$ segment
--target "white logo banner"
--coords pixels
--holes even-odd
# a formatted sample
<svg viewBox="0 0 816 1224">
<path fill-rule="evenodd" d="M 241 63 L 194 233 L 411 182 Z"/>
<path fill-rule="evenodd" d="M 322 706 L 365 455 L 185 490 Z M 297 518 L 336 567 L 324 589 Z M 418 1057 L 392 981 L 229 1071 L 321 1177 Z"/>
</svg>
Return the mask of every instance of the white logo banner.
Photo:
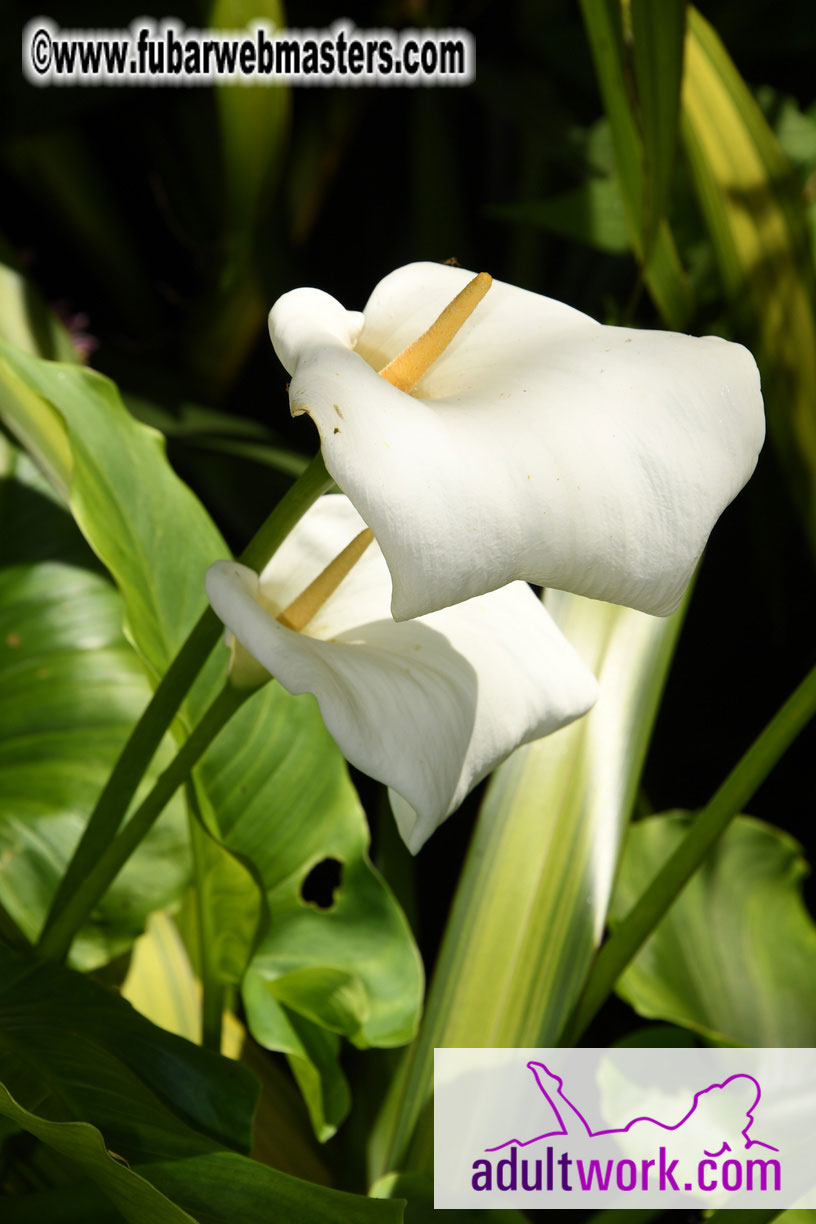
<svg viewBox="0 0 816 1224">
<path fill-rule="evenodd" d="M 816 1208 L 816 1049 L 589 1048 L 585 1049 L 436 1049 L 435 1054 L 435 1208 L 708 1208 Z"/>
</svg>

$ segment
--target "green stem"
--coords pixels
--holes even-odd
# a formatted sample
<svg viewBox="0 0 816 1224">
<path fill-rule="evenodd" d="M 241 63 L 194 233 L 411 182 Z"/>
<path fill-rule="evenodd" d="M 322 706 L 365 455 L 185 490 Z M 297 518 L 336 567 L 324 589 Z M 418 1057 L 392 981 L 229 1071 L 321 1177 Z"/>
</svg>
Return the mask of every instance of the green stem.
<svg viewBox="0 0 816 1224">
<path fill-rule="evenodd" d="M 50 946 L 50 931 L 68 903 L 120 827 L 139 784 L 190 688 L 218 641 L 223 626 L 208 607 L 201 616 L 165 674 L 126 743 L 100 796 L 58 888 L 38 942 L 38 948 Z M 332 483 L 319 452 L 276 506 L 239 558 L 243 563 L 257 570 L 264 566 L 305 512 Z"/>
<path fill-rule="evenodd" d="M 40 950 L 48 941 L 53 925 L 119 828 L 140 782 L 182 702 L 218 639 L 223 627 L 211 609 L 207 607 L 162 679 L 125 745 L 101 793 L 64 876 L 60 882 L 38 941 Z"/>
<path fill-rule="evenodd" d="M 188 815 L 194 874 L 194 900 L 198 938 L 199 975 L 202 987 L 201 1019 L 202 1023 L 202 1047 L 220 1053 L 221 1049 L 223 1016 L 225 1004 L 225 984 L 219 979 L 213 954 L 214 944 L 209 917 L 211 911 L 207 872 L 206 843 L 208 835 L 204 828 L 194 784 L 190 778 L 186 785 Z"/>
<path fill-rule="evenodd" d="M 175 792 L 186 780 L 191 770 L 232 715 L 251 694 L 251 690 L 238 689 L 227 683 L 167 768 L 161 774 L 150 792 L 121 831 L 109 844 L 73 893 L 38 944 L 38 952 L 46 959 L 61 960 L 66 957 L 74 937 L 133 852 L 156 821 Z"/>
<path fill-rule="evenodd" d="M 598 1012 L 621 974 L 656 927 L 734 817 L 739 814 L 793 741 L 816 712 L 816 670 L 815 666 L 763 730 L 693 823 L 684 839 L 631 910 L 600 949 L 577 1006 L 561 1040 L 561 1045 L 574 1045 Z"/>
</svg>

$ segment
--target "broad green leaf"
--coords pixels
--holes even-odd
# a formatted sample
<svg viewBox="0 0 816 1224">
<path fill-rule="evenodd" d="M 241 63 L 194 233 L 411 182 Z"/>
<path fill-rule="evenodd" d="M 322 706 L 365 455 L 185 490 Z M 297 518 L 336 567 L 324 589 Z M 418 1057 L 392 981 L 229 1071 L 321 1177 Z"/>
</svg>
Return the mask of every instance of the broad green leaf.
<svg viewBox="0 0 816 1224">
<path fill-rule="evenodd" d="M 199 772 L 225 845 L 243 861 L 251 863 L 264 887 L 269 913 L 269 928 L 252 962 L 252 972 L 270 983 L 274 995 L 288 1006 L 361 1044 L 395 1045 L 408 1040 L 413 1031 L 421 988 L 421 966 L 404 918 L 367 858 L 368 830 L 342 761 L 317 717 L 315 700 L 309 695 L 283 700 L 279 686 L 270 682 L 247 703 L 219 737 L 217 753 L 206 755 Z M 341 865 L 342 878 L 331 905 L 324 910 L 302 898 L 302 885 L 314 865 L 331 858 Z M 328 991 L 327 971 L 333 975 L 333 987 Z"/>
<path fill-rule="evenodd" d="M 0 394 L 14 420 L 14 404 L 2 394 L 12 383 L 20 381 L 43 399 L 66 424 L 73 462 L 70 499 L 72 512 L 85 537 L 112 574 L 125 600 L 127 631 L 154 678 L 162 675 L 205 605 L 203 575 L 207 564 L 229 553 L 204 509 L 166 462 L 163 439 L 156 432 L 136 422 L 124 408 L 114 384 L 93 370 L 46 362 L 0 342 Z"/>
<path fill-rule="evenodd" d="M 0 1115 L 11 1119 L 23 1129 L 56 1151 L 80 1172 L 91 1178 L 129 1224 L 197 1224 L 193 1218 L 173 1203 L 151 1184 L 128 1167 L 118 1155 L 109 1151 L 99 1130 L 86 1122 L 68 1121 L 50 1121 L 20 1106 L 0 1082 Z M 14 1198 L 4 1203 L 3 1215 L 11 1224 L 23 1224 L 27 1221 L 54 1219 L 52 1215 L 43 1213 L 43 1205 L 38 1196 L 34 1214 L 27 1210 L 24 1198 L 22 1211 L 17 1212 Z M 87 1217 L 89 1223 L 111 1219 L 102 1216 L 98 1202 L 92 1208 L 95 1214 Z"/>
<path fill-rule="evenodd" d="M 403 1208 L 400 1202 L 376 1200 L 323 1187 L 289 1177 L 264 1165 L 229 1152 L 217 1152 L 168 1163 L 145 1166 L 141 1171 L 150 1182 L 191 1213 L 199 1224 L 264 1224 L 279 1220 L 292 1224 L 399 1224 L 403 1219 Z"/>
<path fill-rule="evenodd" d="M 264 979 L 250 971 L 244 984 L 243 1001 L 253 1036 L 264 1048 L 285 1054 L 306 1106 L 314 1133 L 321 1142 L 331 1138 L 348 1113 L 351 1103 L 349 1085 L 339 1063 L 340 1040 L 337 1035 L 314 1024 L 278 1003 Z"/>
<path fill-rule="evenodd" d="M 271 1056 L 251 1039 L 243 1025 L 228 1011 L 224 1016 L 222 1053 L 245 1064 L 259 1083 L 260 1095 L 253 1126 L 252 1156 L 284 1173 L 329 1185 L 331 1179 L 315 1142 L 303 1102 L 282 1061 Z M 129 970 L 121 991 L 122 996 L 152 1023 L 195 1042 L 201 1040 L 200 989 L 176 925 L 166 913 L 154 913 L 148 921 L 146 933 L 135 944 Z M 347 1109 L 348 1092 L 343 1080 Z M 338 1042 L 334 1039 L 334 1060 Z"/>
<path fill-rule="evenodd" d="M 367 828 L 341 756 L 325 730 L 313 698 L 293 698 L 272 682 L 257 693 L 220 734 L 199 768 L 198 801 L 209 831 L 246 865 L 266 895 L 272 924 L 253 966 L 287 1007 L 362 1044 L 398 1044 L 412 1037 L 421 996 L 421 967 L 405 919 L 366 857 Z M 154 675 L 161 675 L 204 604 L 203 576 L 208 563 L 229 553 L 202 507 L 167 465 L 160 437 L 128 416 L 111 382 L 94 373 L 39 361 L 4 345 L 0 365 L 15 370 L 67 420 L 74 461 L 70 503 L 81 528 L 123 591 L 129 630 Z M 312 867 L 329 855 L 342 862 L 344 878 L 337 904 L 324 914 L 301 900 L 299 887 Z M 235 922 L 217 935 L 230 948 L 230 982 L 237 976 L 236 965 L 249 955 L 255 931 L 244 904 L 235 907 Z M 226 671 L 227 651 L 215 652 L 188 703 L 195 715 Z M 235 888 L 214 874 L 209 885 L 235 896 Z M 331 995 L 324 992 L 326 970 L 335 977 Z M 258 905 L 250 888 L 243 899 Z"/>
<path fill-rule="evenodd" d="M 338 1191 L 293 1178 L 235 1153 L 221 1152 L 128 1169 L 106 1153 L 99 1133 L 83 1124 L 44 1124 L 29 1114 L 29 1129 L 84 1168 L 104 1191 L 108 1201 L 84 1187 L 3 1200 L 3 1224 L 101 1224 L 110 1224 L 123 1219 L 132 1224 L 245 1224 L 268 1224 L 283 1219 L 289 1224 L 400 1224 L 404 1217 L 399 1202 L 385 1202 Z M 115 1204 L 121 1215 L 111 1216 L 111 1204 Z"/>
<path fill-rule="evenodd" d="M 545 600 L 561 629 L 600 679 L 600 698 L 589 715 L 555 734 L 518 750 L 496 771 L 489 786 L 459 884 L 433 980 L 421 1032 L 394 1083 L 375 1138 L 377 1171 L 427 1169 L 431 1159 L 430 1107 L 434 1047 L 555 1045 L 583 984 L 602 932 L 621 840 L 633 801 L 660 694 L 683 613 L 664 619 L 554 591 Z"/>
<path fill-rule="evenodd" d="M 0 482 L 0 758 L 0 893 L 5 910 L 30 941 L 37 937 L 56 888 L 98 792 L 150 693 L 141 665 L 121 633 L 121 598 L 108 581 L 84 566 L 95 563 L 70 518 L 53 500 L 28 461 L 5 446 L 6 476 Z M 73 964 L 90 970 L 129 948 L 151 910 L 179 899 L 190 873 L 186 831 L 181 805 L 173 804 L 113 885 L 72 947 Z M 144 785 L 149 786 L 170 755 L 170 744 L 163 746 Z M 28 565 L 21 559 L 27 552 L 36 557 L 63 556 L 66 562 L 43 560 Z"/>
<path fill-rule="evenodd" d="M 688 160 L 721 275 L 740 330 L 754 342 L 762 374 L 770 430 L 789 473 L 812 543 L 816 544 L 816 314 L 814 310 L 814 267 L 802 195 L 796 176 L 762 114 L 714 30 L 695 10 L 690 8 L 682 102 L 682 134 Z"/>
<path fill-rule="evenodd" d="M 12 1197 L 8 1191 L 3 1202 L 3 1224 L 60 1224 L 118 1224 L 129 1219 L 140 1219 L 138 1215 L 130 1217 L 112 1205 L 117 1193 L 128 1202 L 127 1189 L 135 1190 L 130 1180 L 119 1175 L 116 1190 L 109 1196 L 93 1181 L 87 1180 L 50 1190 L 27 1193 Z M 167 1215 L 162 1216 L 159 1212 L 172 1210 L 172 1205 L 155 1191 L 153 1198 L 148 1197 L 150 1189 L 148 1182 L 135 1193 L 145 1195 L 146 1211 L 153 1210 L 156 1214 L 152 1217 L 160 1221 L 168 1219 Z M 134 1212 L 139 1211 L 138 1197 L 130 1198 L 129 1207 Z M 81 1162 L 83 1151 L 79 1147 L 74 1157 L 77 1164 Z M 191 1217 L 181 1214 L 168 1218 L 188 1221 Z M 71 1124 L 58 1124 L 63 1128 Z"/>
<path fill-rule="evenodd" d="M 103 1131 L 106 1144 L 129 1162 L 168 1159 L 227 1146 L 249 1150 L 256 1087 L 253 1077 L 235 1061 L 208 1053 L 148 1022 L 117 994 L 72 971 L 24 957 L 0 946 L 0 1079 L 19 1105 L 52 1122 L 87 1122 Z"/>
<path fill-rule="evenodd" d="M 391 1046 L 409 1041 L 415 1030 L 422 996 L 422 966 L 405 918 L 367 856 L 368 829 L 341 758 L 320 721 L 313 697 L 289 697 L 273 682 L 261 689 L 236 715 L 203 760 L 198 773 L 201 807 L 206 825 L 241 862 L 249 865 L 264 891 L 269 925 L 253 955 L 243 988 L 249 1027 L 260 1044 L 288 1053 L 320 1135 L 339 1121 L 348 1103 L 336 1062 L 336 1048 L 326 1035 L 304 1038 L 315 1024 L 362 1045 Z M 303 884 L 314 867 L 328 858 L 337 861 L 342 876 L 330 907 L 322 909 L 302 897 Z"/>
<path fill-rule="evenodd" d="M 246 1143 L 255 1093 L 252 1081 L 237 1063 L 205 1052 L 148 1024 L 114 994 L 70 971 L 33 962 L 0 948 L 0 1073 L 10 1087 L 0 1085 L 0 1113 L 59 1153 L 76 1173 L 91 1177 L 130 1224 L 231 1224 L 237 1220 L 258 1224 L 282 1217 L 297 1224 L 395 1224 L 402 1219 L 401 1206 L 346 1194 L 292 1178 L 234 1152 L 219 1150 L 218 1140 Z M 25 1204 L 9 1219 L 26 1219 Z M 97 1209 L 92 1199 L 90 1220 Z"/>
<path fill-rule="evenodd" d="M 617 985 L 618 992 L 642 1015 L 659 1018 L 696 1030 L 713 1039 L 746 1046 L 810 1046 L 816 1044 L 816 927 L 802 903 L 801 886 L 808 869 L 798 844 L 786 833 L 748 817 L 738 817 L 718 843 L 704 867 L 694 876 Z M 691 818 L 687 813 L 673 813 L 641 821 L 631 827 L 610 913 L 613 922 L 622 918 L 684 835 Z"/>
</svg>

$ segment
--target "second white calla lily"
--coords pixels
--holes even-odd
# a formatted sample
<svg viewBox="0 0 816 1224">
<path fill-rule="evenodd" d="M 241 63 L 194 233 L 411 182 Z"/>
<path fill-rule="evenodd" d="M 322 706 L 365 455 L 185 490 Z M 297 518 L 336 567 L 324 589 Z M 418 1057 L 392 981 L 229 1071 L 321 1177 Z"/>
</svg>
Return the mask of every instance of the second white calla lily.
<svg viewBox="0 0 816 1224">
<path fill-rule="evenodd" d="M 365 525 L 345 497 L 329 494 L 309 509 L 260 576 L 236 562 L 218 562 L 207 571 L 207 592 L 214 610 L 241 645 L 291 693 L 314 693 L 325 724 L 349 762 L 388 785 L 400 834 L 415 853 L 440 823 L 459 806 L 468 791 L 517 746 L 550 733 L 588 711 L 597 696 L 596 681 L 526 584 L 518 583 L 417 620 L 397 624 L 389 614 L 390 579 L 382 554 L 374 542 L 300 633 L 276 619 Z"/>
<path fill-rule="evenodd" d="M 473 276 L 462 268 L 416 263 L 391 273 L 376 287 L 363 313 L 348 311 L 332 297 L 315 289 L 297 289 L 281 297 L 270 313 L 270 331 L 277 354 L 290 375 L 291 412 L 309 414 L 317 425 L 327 468 L 373 531 L 389 566 L 393 585 L 392 612 L 397 619 L 416 617 L 521 579 L 663 615 L 675 609 L 719 515 L 750 477 L 765 434 L 758 371 L 749 351 L 723 339 L 605 326 L 559 302 L 497 282 L 409 393 L 391 385 L 377 373 L 420 335 Z"/>
</svg>

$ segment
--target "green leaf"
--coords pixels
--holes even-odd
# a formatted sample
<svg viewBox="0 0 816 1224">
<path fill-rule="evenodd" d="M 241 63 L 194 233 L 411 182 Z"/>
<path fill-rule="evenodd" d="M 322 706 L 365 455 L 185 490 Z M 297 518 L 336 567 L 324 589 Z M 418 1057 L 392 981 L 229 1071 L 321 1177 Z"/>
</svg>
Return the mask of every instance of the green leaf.
<svg viewBox="0 0 816 1224">
<path fill-rule="evenodd" d="M 816 320 L 813 259 L 803 197 L 796 175 L 715 31 L 696 10 L 690 8 L 683 93 L 683 139 L 692 175 L 721 275 L 738 327 L 754 343 L 762 375 L 770 431 L 792 480 L 793 489 L 814 547 L 816 542 Z"/>
<path fill-rule="evenodd" d="M 198 987 L 187 953 L 175 924 L 167 912 L 157 911 L 148 918 L 145 932 L 134 944 L 127 974 L 120 993 L 139 1013 L 161 1028 L 195 1043 L 200 1042 L 201 1022 Z"/>
<path fill-rule="evenodd" d="M 84 1149 L 69 1134 L 69 1124 L 49 1128 L 34 1121 L 30 1124 L 68 1155 L 84 1164 L 108 1195 L 108 1202 L 84 1187 L 3 1200 L 3 1224 L 107 1224 L 111 1224 L 111 1201 L 130 1224 L 267 1224 L 284 1219 L 291 1224 L 402 1224 L 403 1212 L 400 1202 L 384 1202 L 331 1189 L 290 1177 L 264 1165 L 230 1153 L 221 1152 L 128 1170 L 105 1154 L 97 1133 L 90 1127 L 81 1128 L 99 1141 L 95 1150 L 89 1142 Z M 80 1127 L 73 1123 L 72 1130 L 78 1134 Z"/>
<path fill-rule="evenodd" d="M 314 1133 L 321 1143 L 331 1138 L 348 1113 L 351 1103 L 349 1086 L 339 1064 L 340 1041 L 338 1036 L 314 1024 L 277 1002 L 270 987 L 261 976 L 250 972 L 247 976 L 243 990 L 243 1000 L 254 1038 L 265 1048 L 285 1054 L 308 1111 Z"/>
<path fill-rule="evenodd" d="M 13 1120 L 23 1129 L 46 1144 L 94 1181 L 130 1224 L 196 1224 L 194 1219 L 174 1204 L 146 1180 L 131 1170 L 106 1148 L 105 1142 L 98 1129 L 86 1123 L 48 1121 L 20 1106 L 4 1086 L 0 1083 L 0 1114 Z M 42 1204 L 37 1201 L 34 1216 L 15 1211 L 16 1203 L 11 1199 L 8 1219 L 16 1223 L 54 1217 L 41 1214 Z M 105 1219 L 101 1215 L 90 1218 Z"/>
<path fill-rule="evenodd" d="M 34 940 L 96 796 L 130 730 L 150 696 L 142 666 L 121 633 L 121 598 L 107 580 L 81 565 L 94 564 L 69 516 L 51 500 L 29 462 L 5 447 L 7 476 L 0 482 L 0 788 L 0 890 L 5 910 L 28 939 Z M 186 832 L 181 805 L 172 805 L 103 900 L 73 946 L 73 963 L 88 970 L 105 963 L 129 947 L 152 910 L 178 899 L 190 874 Z M 80 562 L 80 566 L 44 560 L 28 565 L 18 560 L 26 552 L 41 556 L 55 553 Z M 170 756 L 170 744 L 164 745 L 144 785 L 148 786 Z"/>
<path fill-rule="evenodd" d="M 737 818 L 618 982 L 617 990 L 640 1014 L 689 1027 L 715 1040 L 746 1046 L 810 1046 L 816 1044 L 816 927 L 802 903 L 801 883 L 808 870 L 798 844 L 784 832 L 747 817 Z M 684 835 L 691 819 L 687 813 L 672 813 L 642 821 L 631 827 L 610 913 L 612 923 L 622 918 Z"/>
<path fill-rule="evenodd" d="M 366 857 L 368 831 L 341 755 L 326 731 L 312 697 L 293 698 L 272 682 L 255 694 L 219 735 L 198 770 L 198 801 L 208 830 L 250 869 L 270 908 L 270 930 L 252 966 L 288 1008 L 359 1043 L 391 1045 L 409 1040 L 415 1030 L 422 986 L 420 961 L 403 915 Z M 161 675 L 205 602 L 203 578 L 208 563 L 229 553 L 201 505 L 168 466 L 160 437 L 128 416 L 111 382 L 92 372 L 46 363 L 0 345 L 4 368 L 15 371 L 67 421 L 74 462 L 70 501 L 80 527 L 123 591 L 130 633 L 154 675 Z M 343 864 L 343 882 L 335 907 L 323 913 L 300 899 L 300 886 L 311 868 L 330 855 Z M 246 887 L 228 929 L 217 933 L 230 947 L 229 981 L 235 981 L 237 964 L 250 953 L 256 926 L 245 905 L 258 900 Z M 217 651 L 190 696 L 191 713 L 196 716 L 226 672 L 227 651 Z M 324 994 L 324 971 L 343 979 L 343 989 Z M 209 885 L 235 898 L 235 885 L 219 880 L 215 871 Z"/>
<path fill-rule="evenodd" d="M 260 1096 L 254 1120 L 253 1157 L 282 1171 L 326 1185 L 332 1181 L 317 1147 L 301 1096 L 281 1060 L 272 1057 L 249 1037 L 244 1026 L 230 1013 L 225 1013 L 222 1052 L 241 1061 L 259 1081 Z M 159 1026 L 197 1043 L 200 1039 L 201 1023 L 198 986 L 175 922 L 166 914 L 153 914 L 149 920 L 146 933 L 136 942 L 127 977 L 120 992 L 140 1013 Z M 337 1116 L 341 1118 L 348 1108 L 348 1088 L 337 1064 L 337 1039 L 327 1033 L 321 1035 L 334 1046 L 330 1056 L 342 1084 L 344 1106 Z M 269 1044 L 278 1049 L 285 1047 L 287 1037 L 281 1032 Z M 313 1073 L 317 1091 L 320 1087 L 320 1078 Z M 294 1036 L 294 1026 L 287 1020 L 290 1033 Z M 269 1007 L 263 1008 L 263 1016 L 269 1017 Z M 296 1051 L 287 1051 L 291 1059 Z"/>
<path fill-rule="evenodd" d="M 253 955 L 243 989 L 250 1030 L 260 1043 L 289 1054 L 321 1136 L 336 1124 L 348 1105 L 335 1064 L 336 1050 L 327 1051 L 324 1036 L 314 1057 L 304 1036 L 304 1022 L 347 1037 L 359 1045 L 391 1046 L 410 1041 L 417 1023 L 423 984 L 421 962 L 404 916 L 367 856 L 368 829 L 341 756 L 324 728 L 312 696 L 291 697 L 272 681 L 250 699 L 223 731 L 197 770 L 202 811 L 207 828 L 250 869 L 264 891 L 269 924 Z M 302 898 L 303 883 L 314 867 L 328 858 L 337 863 L 341 881 L 329 906 L 322 909 Z M 314 1077 L 322 1067 L 320 1087 Z"/>
<path fill-rule="evenodd" d="M 377 1171 L 428 1169 L 432 1158 L 430 1109 L 434 1046 L 546 1046 L 555 1044 L 583 983 L 601 935 L 620 845 L 635 793 L 659 698 L 683 613 L 664 619 L 554 591 L 545 600 L 561 629 L 600 679 L 600 698 L 591 713 L 563 730 L 518 750 L 496 771 L 489 786 L 460 881 L 436 969 L 420 1035 L 395 1080 L 375 1138 Z"/>
<path fill-rule="evenodd" d="M 70 971 L 24 958 L 0 946 L 0 1077 L 0 1113 L 65 1157 L 72 1172 L 90 1177 L 131 1224 L 179 1224 L 193 1220 L 201 1224 L 231 1224 L 238 1219 L 258 1224 L 282 1217 L 296 1224 L 395 1224 L 403 1217 L 399 1204 L 377 1202 L 294 1179 L 222 1147 L 223 1143 L 247 1147 L 256 1092 L 254 1080 L 238 1063 L 208 1053 L 153 1026 L 111 991 Z"/>
<path fill-rule="evenodd" d="M 251 1121 L 257 1093 L 254 1078 L 237 1062 L 206 1052 L 148 1022 L 116 994 L 77 973 L 19 955 L 0 945 L 0 1079 L 21 1106 L 53 1122 L 88 1122 L 102 1130 L 107 1145 L 132 1164 L 139 1160 L 161 1160 L 225 1145 L 248 1150 L 251 1142 Z"/>
<path fill-rule="evenodd" d="M 141 1171 L 153 1184 L 195 1216 L 199 1224 L 268 1224 L 274 1220 L 285 1220 L 289 1224 L 400 1224 L 403 1218 L 402 1203 L 376 1200 L 323 1187 L 289 1177 L 259 1163 L 228 1152 L 219 1152 L 168 1163 L 145 1166 Z"/>
<path fill-rule="evenodd" d="M 0 393 L 16 379 L 42 398 L 66 424 L 72 457 L 71 508 L 80 529 L 112 575 L 124 597 L 127 631 L 154 677 L 162 675 L 206 604 L 203 579 L 206 564 L 229 555 L 225 544 L 204 509 L 167 463 L 162 436 L 135 421 L 124 407 L 113 383 L 95 371 L 43 361 L 0 342 Z M 14 405 L 9 402 L 8 410 L 14 417 Z"/>
</svg>

